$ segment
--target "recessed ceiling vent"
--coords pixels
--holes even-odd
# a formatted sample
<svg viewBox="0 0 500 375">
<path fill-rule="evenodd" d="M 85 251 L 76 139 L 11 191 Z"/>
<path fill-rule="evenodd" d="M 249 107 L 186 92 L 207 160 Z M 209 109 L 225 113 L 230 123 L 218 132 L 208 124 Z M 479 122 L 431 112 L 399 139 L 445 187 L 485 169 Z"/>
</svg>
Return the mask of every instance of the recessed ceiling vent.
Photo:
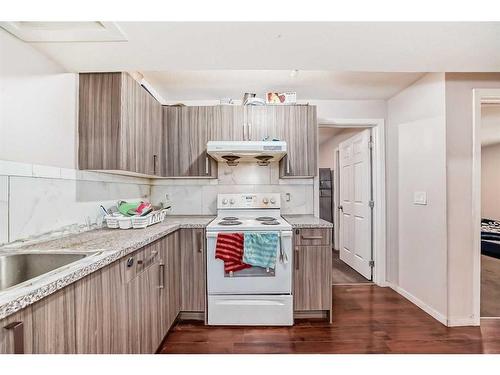
<svg viewBox="0 0 500 375">
<path fill-rule="evenodd" d="M 19 21 L 17 22 L 0 22 L 0 26 L 23 41 L 30 42 L 106 42 L 127 41 L 126 37 L 115 22 L 102 22 L 98 21 L 78 22 L 45 22 Z"/>
</svg>

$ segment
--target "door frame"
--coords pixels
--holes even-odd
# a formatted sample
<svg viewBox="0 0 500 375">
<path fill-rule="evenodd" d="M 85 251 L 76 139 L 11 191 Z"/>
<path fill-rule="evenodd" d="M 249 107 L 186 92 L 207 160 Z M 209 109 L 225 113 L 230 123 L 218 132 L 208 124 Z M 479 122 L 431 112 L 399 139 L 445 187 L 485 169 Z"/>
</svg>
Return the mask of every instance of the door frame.
<svg viewBox="0 0 500 375">
<path fill-rule="evenodd" d="M 472 203 L 473 241 L 472 246 L 474 254 L 473 259 L 473 319 L 475 325 L 480 325 L 481 287 L 481 105 L 488 102 L 495 102 L 500 103 L 500 89 L 473 89 L 473 138 L 472 171 Z"/>
<path fill-rule="evenodd" d="M 333 196 L 333 210 L 332 214 L 334 221 L 334 223 L 338 223 L 340 220 L 339 210 L 337 208 L 339 205 L 340 196 L 339 193 L 339 168 L 340 170 L 339 163 L 339 152 L 340 152 L 338 147 L 336 147 L 333 152 L 334 152 L 334 167 L 335 165 L 334 172 L 335 170 L 333 181 L 333 189 L 334 187 Z M 339 226 L 334 224 L 334 239 L 333 243 L 335 251 L 340 251 L 339 242 Z"/>
<path fill-rule="evenodd" d="M 386 277 L 386 211 L 385 162 L 385 119 L 372 119 L 366 118 L 362 119 L 348 118 L 333 118 L 331 119 L 318 119 L 318 128 L 371 128 L 374 145 L 372 152 L 373 164 L 372 168 L 373 196 L 375 203 L 373 211 L 373 258 L 374 262 L 373 275 L 373 282 L 377 285 L 383 287 L 389 286 Z"/>
</svg>

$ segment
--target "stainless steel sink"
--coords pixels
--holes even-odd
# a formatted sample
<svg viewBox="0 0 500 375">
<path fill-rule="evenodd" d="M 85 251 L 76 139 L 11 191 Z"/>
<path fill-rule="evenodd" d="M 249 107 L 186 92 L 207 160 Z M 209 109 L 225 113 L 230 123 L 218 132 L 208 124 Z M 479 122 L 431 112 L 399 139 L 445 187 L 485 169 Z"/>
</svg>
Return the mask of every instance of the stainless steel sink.
<svg viewBox="0 0 500 375">
<path fill-rule="evenodd" d="M 14 286 L 20 284 L 37 277 L 84 258 L 95 254 L 98 252 L 88 252 L 82 253 L 54 251 L 52 252 L 25 252 L 4 254 L 0 254 L 0 292 Z"/>
</svg>

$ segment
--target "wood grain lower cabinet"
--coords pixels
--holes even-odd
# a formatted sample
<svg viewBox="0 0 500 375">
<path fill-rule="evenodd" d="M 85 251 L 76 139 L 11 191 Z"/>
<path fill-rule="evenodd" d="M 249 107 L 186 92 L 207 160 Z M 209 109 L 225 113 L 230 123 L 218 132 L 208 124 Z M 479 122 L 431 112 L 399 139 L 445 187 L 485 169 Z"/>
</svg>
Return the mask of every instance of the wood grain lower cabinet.
<svg viewBox="0 0 500 375">
<path fill-rule="evenodd" d="M 0 321 L 0 354 L 33 354 L 33 338 L 32 313 L 31 306 L 30 306 Z"/>
<path fill-rule="evenodd" d="M 0 321 L 0 353 L 89 353 L 94 354 L 117 353 L 154 353 L 181 311 L 205 311 L 205 246 L 203 229 L 183 229 L 174 232 L 91 274 L 71 285 Z"/>
<path fill-rule="evenodd" d="M 55 354 L 60 353 L 69 354 L 76 353 L 75 319 L 74 298 L 74 287 L 71 285 L 47 297 L 32 305 L 33 343 L 33 353 L 48 354 Z"/>
<path fill-rule="evenodd" d="M 205 259 L 206 255 L 205 236 L 205 229 L 181 229 L 180 234 L 181 239 L 180 260 L 181 282 L 181 311 L 205 312 L 205 288 L 206 282 Z"/>
<path fill-rule="evenodd" d="M 299 311 L 314 310 L 330 310 L 332 301 L 331 298 L 331 273 L 332 251 L 331 246 L 296 246 L 294 259 L 295 263 L 294 280 L 294 309 Z"/>
<path fill-rule="evenodd" d="M 168 318 L 167 322 L 169 327 L 173 324 L 180 311 L 181 305 L 181 281 L 180 258 L 180 235 L 178 230 L 166 237 L 167 243 L 167 258 L 166 277 L 167 281 L 165 286 L 166 292 L 166 298 L 168 298 Z"/>
<path fill-rule="evenodd" d="M 75 284 L 75 307 L 76 329 L 76 345 L 77 353 L 86 354 L 90 353 L 95 354 L 116 354 L 127 353 L 127 308 L 126 290 L 122 280 L 121 269 L 126 265 L 126 259 L 112 264 L 82 279 Z"/>
<path fill-rule="evenodd" d="M 294 239 L 294 258 L 293 285 L 294 311 L 328 311 L 331 319 L 332 299 L 332 251 L 330 229 L 321 229 L 305 229 L 295 230 Z M 313 245 L 309 243 L 314 241 L 324 243 L 323 245 Z"/>
</svg>

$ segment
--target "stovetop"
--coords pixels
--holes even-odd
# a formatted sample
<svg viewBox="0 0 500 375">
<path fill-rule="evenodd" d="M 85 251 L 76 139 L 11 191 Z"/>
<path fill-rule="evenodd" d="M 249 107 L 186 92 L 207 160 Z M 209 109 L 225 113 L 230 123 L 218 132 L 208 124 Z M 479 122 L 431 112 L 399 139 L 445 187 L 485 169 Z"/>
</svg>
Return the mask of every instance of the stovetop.
<svg viewBox="0 0 500 375">
<path fill-rule="evenodd" d="M 291 225 L 281 217 L 280 209 L 281 201 L 280 193 L 244 193 L 242 194 L 219 194 L 217 200 L 218 216 L 207 227 L 207 231 L 276 231 L 291 230 Z"/>
<path fill-rule="evenodd" d="M 257 216 L 247 216 L 241 215 L 237 216 L 219 215 L 207 226 L 207 231 L 213 231 L 217 230 L 224 231 L 243 231 L 256 230 L 261 231 L 291 230 L 291 225 L 280 216 L 268 217 L 264 217 L 263 215 Z"/>
</svg>

